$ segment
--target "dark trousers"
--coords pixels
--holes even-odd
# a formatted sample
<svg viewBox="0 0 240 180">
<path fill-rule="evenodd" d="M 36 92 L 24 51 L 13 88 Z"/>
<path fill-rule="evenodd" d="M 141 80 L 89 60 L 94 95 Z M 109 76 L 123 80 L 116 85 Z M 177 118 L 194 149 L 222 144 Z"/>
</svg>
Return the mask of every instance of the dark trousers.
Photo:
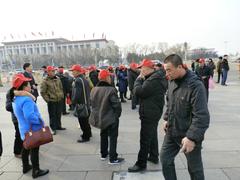
<svg viewBox="0 0 240 180">
<path fill-rule="evenodd" d="M 0 155 L 1 157 L 3 150 L 2 145 L 2 141 L 1 130 L 0 133 Z"/>
<path fill-rule="evenodd" d="M 122 102 L 124 99 L 124 93 L 122 92 L 120 92 L 120 98 Z"/>
<path fill-rule="evenodd" d="M 48 104 L 48 109 L 50 124 L 51 129 L 54 130 L 58 130 L 56 129 L 63 127 L 61 126 L 61 122 L 62 106 L 62 101 L 58 101 L 60 102 L 50 102 L 46 103 Z"/>
<path fill-rule="evenodd" d="M 38 170 L 39 168 L 39 147 L 35 148 L 28 150 L 24 148 L 23 147 L 22 154 L 22 158 L 23 168 L 25 168 L 29 166 L 29 154 L 31 154 L 31 161 L 33 168 L 33 170 Z"/>
<path fill-rule="evenodd" d="M 62 101 L 62 113 L 66 113 L 66 95 L 64 95 L 64 97 Z"/>
<path fill-rule="evenodd" d="M 23 146 L 23 140 L 22 142 L 19 130 L 18 122 L 14 122 L 13 124 L 14 124 L 15 129 L 15 133 L 14 148 L 14 154 L 21 154 Z"/>
<path fill-rule="evenodd" d="M 228 72 L 227 70 L 223 69 L 222 72 L 222 78 L 221 85 L 225 85 L 226 83 Z"/>
<path fill-rule="evenodd" d="M 165 180 L 177 180 L 176 174 L 174 161 L 175 157 L 178 153 L 181 147 L 181 142 L 182 138 L 174 138 L 168 135 L 165 135 L 163 143 L 161 150 L 160 157 L 162 165 L 162 169 Z M 189 175 L 190 173 L 191 180 L 204 180 L 204 174 L 202 161 L 201 154 L 201 143 L 197 144 L 193 151 L 185 155 L 187 159 L 188 169 Z"/>
<path fill-rule="evenodd" d="M 82 131 L 83 132 L 82 137 L 82 139 L 86 139 L 89 140 L 92 135 L 91 130 L 90 123 L 89 125 L 88 118 L 78 118 L 79 123 Z"/>
<path fill-rule="evenodd" d="M 218 72 L 220 71 L 216 72 L 218 73 L 217 83 L 221 82 L 220 81 L 221 76 L 222 78 L 222 72 Z"/>
<path fill-rule="evenodd" d="M 131 96 L 131 101 L 132 109 L 135 109 L 137 104 L 138 104 L 138 97 L 135 95 L 134 94 L 131 90 L 131 94 L 130 98 Z"/>
<path fill-rule="evenodd" d="M 157 134 L 158 120 L 151 120 L 142 119 L 141 121 L 140 140 L 140 150 L 138 154 L 138 159 L 136 163 L 136 165 L 137 165 L 144 168 L 147 166 L 147 160 L 148 156 L 154 159 L 158 159 L 159 154 L 158 147 L 158 138 Z"/>
<path fill-rule="evenodd" d="M 106 157 L 108 154 L 108 138 L 109 136 L 110 144 L 109 149 L 110 161 L 113 161 L 117 159 L 118 155 L 116 151 L 117 147 L 118 130 L 119 124 L 119 119 L 117 122 L 109 126 L 105 129 L 100 131 L 101 143 L 101 155 L 102 157 Z"/>
</svg>

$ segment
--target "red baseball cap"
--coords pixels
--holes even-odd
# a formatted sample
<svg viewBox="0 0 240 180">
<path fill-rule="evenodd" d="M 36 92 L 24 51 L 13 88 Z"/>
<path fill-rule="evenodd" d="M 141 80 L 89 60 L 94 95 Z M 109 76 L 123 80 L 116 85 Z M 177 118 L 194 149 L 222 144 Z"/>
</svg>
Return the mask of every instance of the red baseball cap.
<svg viewBox="0 0 240 180">
<path fill-rule="evenodd" d="M 113 74 L 111 73 L 107 70 L 101 70 L 98 75 L 98 79 L 100 80 L 104 80 L 109 76 Z"/>
<path fill-rule="evenodd" d="M 49 71 L 55 71 L 57 69 L 53 66 L 47 66 L 46 70 Z"/>
<path fill-rule="evenodd" d="M 27 81 L 31 81 L 33 79 L 29 78 L 26 78 L 23 74 L 19 73 L 20 74 L 17 74 L 13 77 L 12 86 L 13 87 L 17 89 L 25 82 Z"/>
<path fill-rule="evenodd" d="M 204 58 L 200 58 L 199 61 L 199 63 L 205 63 L 205 59 Z"/>
<path fill-rule="evenodd" d="M 94 65 L 90 65 L 88 69 L 89 71 L 93 71 L 96 70 L 96 66 Z"/>
<path fill-rule="evenodd" d="M 143 66 L 151 68 L 154 68 L 154 62 L 153 64 L 152 60 L 148 59 L 143 59 L 143 61 L 141 63 L 138 67 L 139 68 L 143 67 Z"/>
<path fill-rule="evenodd" d="M 138 66 L 139 65 L 135 63 L 131 63 L 130 66 L 131 69 L 136 69 Z"/>
<path fill-rule="evenodd" d="M 80 65 L 76 64 L 77 65 L 73 65 L 69 71 L 77 71 L 82 72 L 82 67 Z"/>
<path fill-rule="evenodd" d="M 113 70 L 113 67 L 112 66 L 108 66 L 107 70 L 108 69 L 109 70 Z"/>
<path fill-rule="evenodd" d="M 125 66 L 123 64 L 119 66 L 120 71 L 121 70 L 124 70 L 125 68 Z"/>
</svg>

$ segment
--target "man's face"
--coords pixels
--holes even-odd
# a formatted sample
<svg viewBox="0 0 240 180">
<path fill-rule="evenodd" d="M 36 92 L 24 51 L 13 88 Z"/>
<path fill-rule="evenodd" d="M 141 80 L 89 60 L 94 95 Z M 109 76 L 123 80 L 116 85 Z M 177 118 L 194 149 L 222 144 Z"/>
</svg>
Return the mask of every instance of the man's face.
<svg viewBox="0 0 240 180">
<path fill-rule="evenodd" d="M 154 70 L 154 69 L 147 67 L 143 66 L 142 68 L 141 66 L 141 75 L 142 73 L 145 77 L 146 76 L 153 72 Z"/>
<path fill-rule="evenodd" d="M 32 65 L 30 65 L 30 66 L 26 68 L 27 73 L 28 72 L 32 72 Z"/>
<path fill-rule="evenodd" d="M 228 60 L 228 56 L 224 56 L 224 59 Z"/>
<path fill-rule="evenodd" d="M 203 67 L 205 63 L 205 62 L 202 62 L 198 64 L 200 65 L 198 66 Z"/>
<path fill-rule="evenodd" d="M 166 75 L 169 79 L 170 80 L 178 79 L 180 76 L 180 71 L 182 68 L 182 66 L 180 65 L 177 67 L 175 67 L 172 63 L 168 62 L 169 63 L 165 64 Z"/>
<path fill-rule="evenodd" d="M 55 70 L 51 71 L 46 72 L 48 73 L 48 76 L 53 77 L 55 76 Z"/>
<path fill-rule="evenodd" d="M 73 77 L 77 77 L 80 73 L 81 72 L 77 71 L 73 70 L 72 73 Z"/>
</svg>

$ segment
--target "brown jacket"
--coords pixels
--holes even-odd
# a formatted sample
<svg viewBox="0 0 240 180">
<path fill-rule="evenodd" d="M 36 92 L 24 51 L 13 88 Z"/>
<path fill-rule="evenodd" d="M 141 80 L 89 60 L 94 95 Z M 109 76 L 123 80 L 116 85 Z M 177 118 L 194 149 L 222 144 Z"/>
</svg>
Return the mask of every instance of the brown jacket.
<svg viewBox="0 0 240 180">
<path fill-rule="evenodd" d="M 62 84 L 60 78 L 56 76 L 52 77 L 47 76 L 42 82 L 40 91 L 41 95 L 46 102 L 57 102 L 61 101 L 64 97 Z"/>
</svg>

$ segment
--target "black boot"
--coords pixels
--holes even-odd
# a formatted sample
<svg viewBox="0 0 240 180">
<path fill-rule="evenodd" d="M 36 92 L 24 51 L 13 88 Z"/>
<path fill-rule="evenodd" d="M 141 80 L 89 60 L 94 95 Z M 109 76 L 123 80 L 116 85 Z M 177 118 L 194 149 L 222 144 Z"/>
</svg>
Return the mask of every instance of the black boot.
<svg viewBox="0 0 240 180">
<path fill-rule="evenodd" d="M 48 169 L 44 170 L 38 169 L 37 170 L 33 170 L 32 175 L 33 178 L 37 178 L 38 177 L 43 176 L 49 173 L 49 170 Z"/>
<path fill-rule="evenodd" d="M 32 165 L 26 165 L 28 166 L 23 166 L 23 174 L 27 173 L 28 172 L 32 169 Z"/>
</svg>

